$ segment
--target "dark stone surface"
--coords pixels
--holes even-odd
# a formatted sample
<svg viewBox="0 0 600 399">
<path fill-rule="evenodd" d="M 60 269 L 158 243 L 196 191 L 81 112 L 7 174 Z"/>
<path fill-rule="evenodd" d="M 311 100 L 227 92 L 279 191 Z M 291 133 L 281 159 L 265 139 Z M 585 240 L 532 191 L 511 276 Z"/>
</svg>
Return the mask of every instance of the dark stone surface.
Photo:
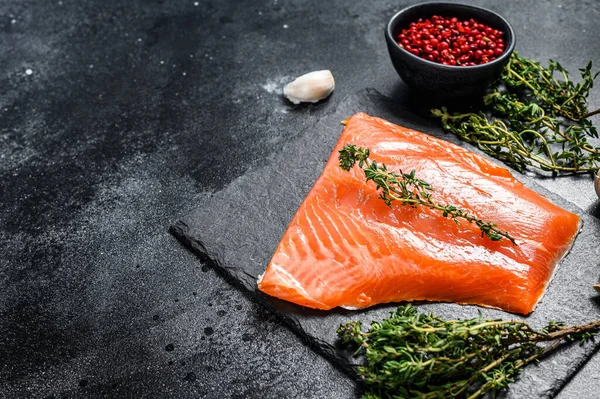
<svg viewBox="0 0 600 399">
<path fill-rule="evenodd" d="M 335 331 L 341 323 L 358 318 L 367 321 L 383 319 L 396 305 L 384 305 L 361 311 L 334 310 L 325 312 L 311 310 L 276 300 L 257 291 L 256 284 L 257 278 L 264 270 L 296 210 L 318 177 L 338 140 L 342 127 L 338 122 L 360 110 L 381 117 L 403 126 L 424 128 L 428 133 L 471 149 L 453 136 L 445 135 L 440 128 L 399 104 L 398 99 L 387 98 L 374 91 L 360 92 L 340 102 L 334 111 L 318 118 L 317 122 L 296 139 L 290 142 L 265 166 L 246 173 L 222 190 L 207 198 L 188 216 L 173 226 L 172 232 L 194 251 L 227 276 L 255 295 L 295 330 L 302 334 L 329 358 L 353 375 L 351 364 L 356 363 L 348 353 L 340 348 Z M 600 220 L 584 212 L 563 198 L 546 190 L 529 177 L 519 176 L 522 182 L 564 208 L 582 215 L 583 227 L 570 253 L 562 262 L 543 298 L 532 315 L 524 318 L 538 328 L 542 328 L 548 320 L 558 319 L 570 324 L 580 324 L 592 319 L 600 318 L 600 310 L 589 282 L 597 279 L 599 252 L 596 239 L 600 234 Z M 575 346 L 556 354 L 538 367 L 528 368 L 506 395 L 511 398 L 534 397 L 545 398 L 554 397 L 600 345 L 591 343 L 581 347 Z M 500 311 L 450 304 L 422 304 L 417 307 L 451 319 L 476 317 L 479 311 L 489 318 L 523 318 Z M 295 156 L 303 153 L 311 155 L 306 157 Z"/>
<path fill-rule="evenodd" d="M 383 38 L 383 25 L 394 12 L 411 2 L 376 2 L 252 0 L 241 4 L 235 1 L 95 0 L 0 0 L 0 360 L 0 397 L 285 397 L 336 398 L 357 396 L 355 383 L 307 347 L 274 316 L 229 284 L 181 246 L 167 231 L 170 223 L 193 210 L 209 193 L 220 191 L 247 172 L 263 166 L 322 117 L 333 113 L 341 100 L 370 87 L 388 96 L 403 98 L 407 92 L 390 64 Z M 529 1 L 492 2 L 483 0 L 472 2 L 498 11 L 514 25 L 522 54 L 542 60 L 552 56 L 573 71 L 591 59 L 599 63 L 598 2 L 541 1 L 533 7 Z M 327 102 L 307 107 L 291 107 L 277 94 L 283 83 L 306 71 L 330 67 L 337 81 L 336 91 Z M 599 214 L 589 179 L 567 184 L 550 178 L 540 184 L 568 198 L 587 212 Z M 570 396 L 594 397 L 600 387 L 595 371 L 585 368 L 582 379 L 566 389 Z M 589 98 L 594 106 L 600 106 L 600 89 Z"/>
</svg>

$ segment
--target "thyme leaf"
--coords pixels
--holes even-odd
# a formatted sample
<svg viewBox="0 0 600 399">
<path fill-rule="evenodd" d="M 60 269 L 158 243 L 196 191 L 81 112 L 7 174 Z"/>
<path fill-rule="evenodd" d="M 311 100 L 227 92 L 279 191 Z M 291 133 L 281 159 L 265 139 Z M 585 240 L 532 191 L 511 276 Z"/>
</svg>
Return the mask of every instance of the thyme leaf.
<svg viewBox="0 0 600 399">
<path fill-rule="evenodd" d="M 342 169 L 348 171 L 357 164 L 364 172 L 367 181 L 373 181 L 380 192 L 379 196 L 389 207 L 394 201 L 413 207 L 424 206 L 442 212 L 443 216 L 451 218 L 456 224 L 460 226 L 460 220 L 465 220 L 470 223 L 475 223 L 481 231 L 482 235 L 494 241 L 501 241 L 504 237 L 516 245 L 514 238 L 508 233 L 497 228 L 495 223 L 484 221 L 466 211 L 451 205 L 444 205 L 436 202 L 432 199 L 431 192 L 435 190 L 429 183 L 416 177 L 414 169 L 409 173 L 404 173 L 400 169 L 398 174 L 388 170 L 386 165 L 370 159 L 370 149 L 362 148 L 348 143 L 339 152 L 339 164 Z"/>
<path fill-rule="evenodd" d="M 353 345 L 358 348 L 355 356 L 363 356 L 367 362 L 357 368 L 359 378 L 368 386 L 364 398 L 418 398 L 422 399 L 459 398 L 477 399 L 488 392 L 506 388 L 526 365 L 539 361 L 563 343 L 577 341 L 582 345 L 593 337 L 600 326 L 600 320 L 580 326 L 566 327 L 563 323 L 552 321 L 543 329 L 536 330 L 523 321 L 491 320 L 480 317 L 464 320 L 445 320 L 432 314 L 418 313 L 414 307 L 408 304 L 400 307 L 386 319 L 373 322 L 368 331 L 364 332 L 360 321 L 346 322 L 338 328 L 337 333 L 342 342 Z"/>
</svg>

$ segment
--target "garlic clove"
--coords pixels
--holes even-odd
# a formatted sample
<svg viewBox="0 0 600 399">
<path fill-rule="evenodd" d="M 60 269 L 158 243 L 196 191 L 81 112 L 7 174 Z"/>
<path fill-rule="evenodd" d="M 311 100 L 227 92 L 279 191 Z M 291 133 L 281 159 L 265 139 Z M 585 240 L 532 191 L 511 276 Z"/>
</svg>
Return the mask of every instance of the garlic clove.
<svg viewBox="0 0 600 399">
<path fill-rule="evenodd" d="M 598 197 L 600 198 L 600 171 L 598 171 L 595 176 L 594 186 Z"/>
<path fill-rule="evenodd" d="M 321 70 L 308 73 L 299 77 L 285 86 L 283 90 L 284 95 L 294 104 L 299 104 L 302 102 L 310 102 L 315 103 L 326 98 L 332 93 L 335 88 L 335 82 L 331 71 L 327 70 Z"/>
</svg>

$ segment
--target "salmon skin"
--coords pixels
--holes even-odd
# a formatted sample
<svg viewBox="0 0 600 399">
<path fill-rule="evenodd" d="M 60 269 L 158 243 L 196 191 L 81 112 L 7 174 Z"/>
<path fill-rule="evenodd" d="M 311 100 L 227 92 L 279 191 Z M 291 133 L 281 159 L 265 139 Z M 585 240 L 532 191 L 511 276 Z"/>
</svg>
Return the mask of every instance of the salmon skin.
<svg viewBox="0 0 600 399">
<path fill-rule="evenodd" d="M 549 282 L 558 263 L 570 248 L 580 228 L 580 217 L 557 206 L 516 180 L 507 169 L 461 147 L 359 112 L 349 120 L 322 173 L 294 216 L 263 275 L 259 278 L 258 289 L 266 294 L 307 307 L 326 310 L 338 307 L 357 309 L 383 303 L 422 300 L 474 304 L 524 314 L 532 312 Z M 463 221 L 458 225 L 438 211 L 423 207 L 413 208 L 394 203 L 389 207 L 380 199 L 374 183 L 365 181 L 364 172 L 356 166 L 348 173 L 339 167 L 338 152 L 347 143 L 370 149 L 372 159 L 386 164 L 389 170 L 416 171 L 416 176 L 433 185 L 432 198 L 435 202 L 457 206 L 485 221 L 491 221 L 515 238 L 517 246 L 507 240 L 493 241 L 483 236 L 476 225 Z"/>
</svg>

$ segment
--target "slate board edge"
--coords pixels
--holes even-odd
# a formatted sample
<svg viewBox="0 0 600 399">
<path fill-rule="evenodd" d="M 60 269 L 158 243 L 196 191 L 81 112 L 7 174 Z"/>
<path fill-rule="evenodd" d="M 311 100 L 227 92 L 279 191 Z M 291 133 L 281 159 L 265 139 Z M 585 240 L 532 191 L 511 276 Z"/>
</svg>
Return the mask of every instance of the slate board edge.
<svg viewBox="0 0 600 399">
<path fill-rule="evenodd" d="M 306 333 L 300 324 L 295 322 L 293 318 L 286 317 L 284 313 L 277 310 L 272 304 L 256 291 L 248 288 L 251 285 L 243 285 L 250 277 L 255 284 L 255 277 L 244 273 L 240 273 L 239 269 L 223 267 L 222 263 L 217 259 L 209 255 L 204 245 L 198 240 L 191 238 L 188 233 L 189 229 L 188 225 L 184 222 L 179 220 L 170 227 L 169 232 L 183 244 L 187 248 L 193 252 L 200 260 L 208 265 L 224 277 L 226 281 L 246 295 L 250 300 L 263 306 L 273 313 L 277 317 L 295 334 L 304 342 L 340 370 L 356 381 L 361 382 L 356 379 L 356 373 L 351 364 L 347 363 L 346 359 L 340 355 L 337 349 L 326 342 L 310 334 Z"/>
<path fill-rule="evenodd" d="M 567 378 L 561 379 L 557 381 L 555 379 L 555 384 L 551 385 L 550 389 L 546 392 L 548 393 L 546 397 L 549 399 L 555 398 L 562 390 L 575 376 L 595 354 L 600 352 L 600 341 L 594 343 L 594 348 L 585 355 L 581 357 L 576 361 L 572 363 L 571 371 L 567 376 Z M 566 345 L 576 345 L 576 343 L 569 343 Z"/>
<path fill-rule="evenodd" d="M 250 276 L 245 273 L 240 273 L 238 269 L 224 267 L 218 259 L 209 255 L 204 245 L 198 240 L 191 238 L 188 225 L 180 219 L 170 227 L 169 231 L 175 237 L 186 247 L 192 251 L 201 261 L 206 263 L 225 278 L 231 284 L 242 292 L 252 301 L 265 307 L 279 318 L 294 333 L 302 340 L 336 367 L 357 382 L 356 373 L 351 364 L 347 363 L 346 358 L 340 356 L 336 348 L 312 335 L 305 332 L 301 325 L 275 308 L 271 303 L 260 295 L 258 291 L 249 289 L 249 285 L 244 285 L 244 281 L 249 282 L 248 278 L 254 280 L 255 276 Z M 571 369 L 566 378 L 555 381 L 542 397 L 550 399 L 556 397 L 560 392 L 588 362 L 594 354 L 600 352 L 600 340 L 594 344 L 593 349 L 573 363 Z M 501 390 L 498 394 L 503 395 Z"/>
</svg>

